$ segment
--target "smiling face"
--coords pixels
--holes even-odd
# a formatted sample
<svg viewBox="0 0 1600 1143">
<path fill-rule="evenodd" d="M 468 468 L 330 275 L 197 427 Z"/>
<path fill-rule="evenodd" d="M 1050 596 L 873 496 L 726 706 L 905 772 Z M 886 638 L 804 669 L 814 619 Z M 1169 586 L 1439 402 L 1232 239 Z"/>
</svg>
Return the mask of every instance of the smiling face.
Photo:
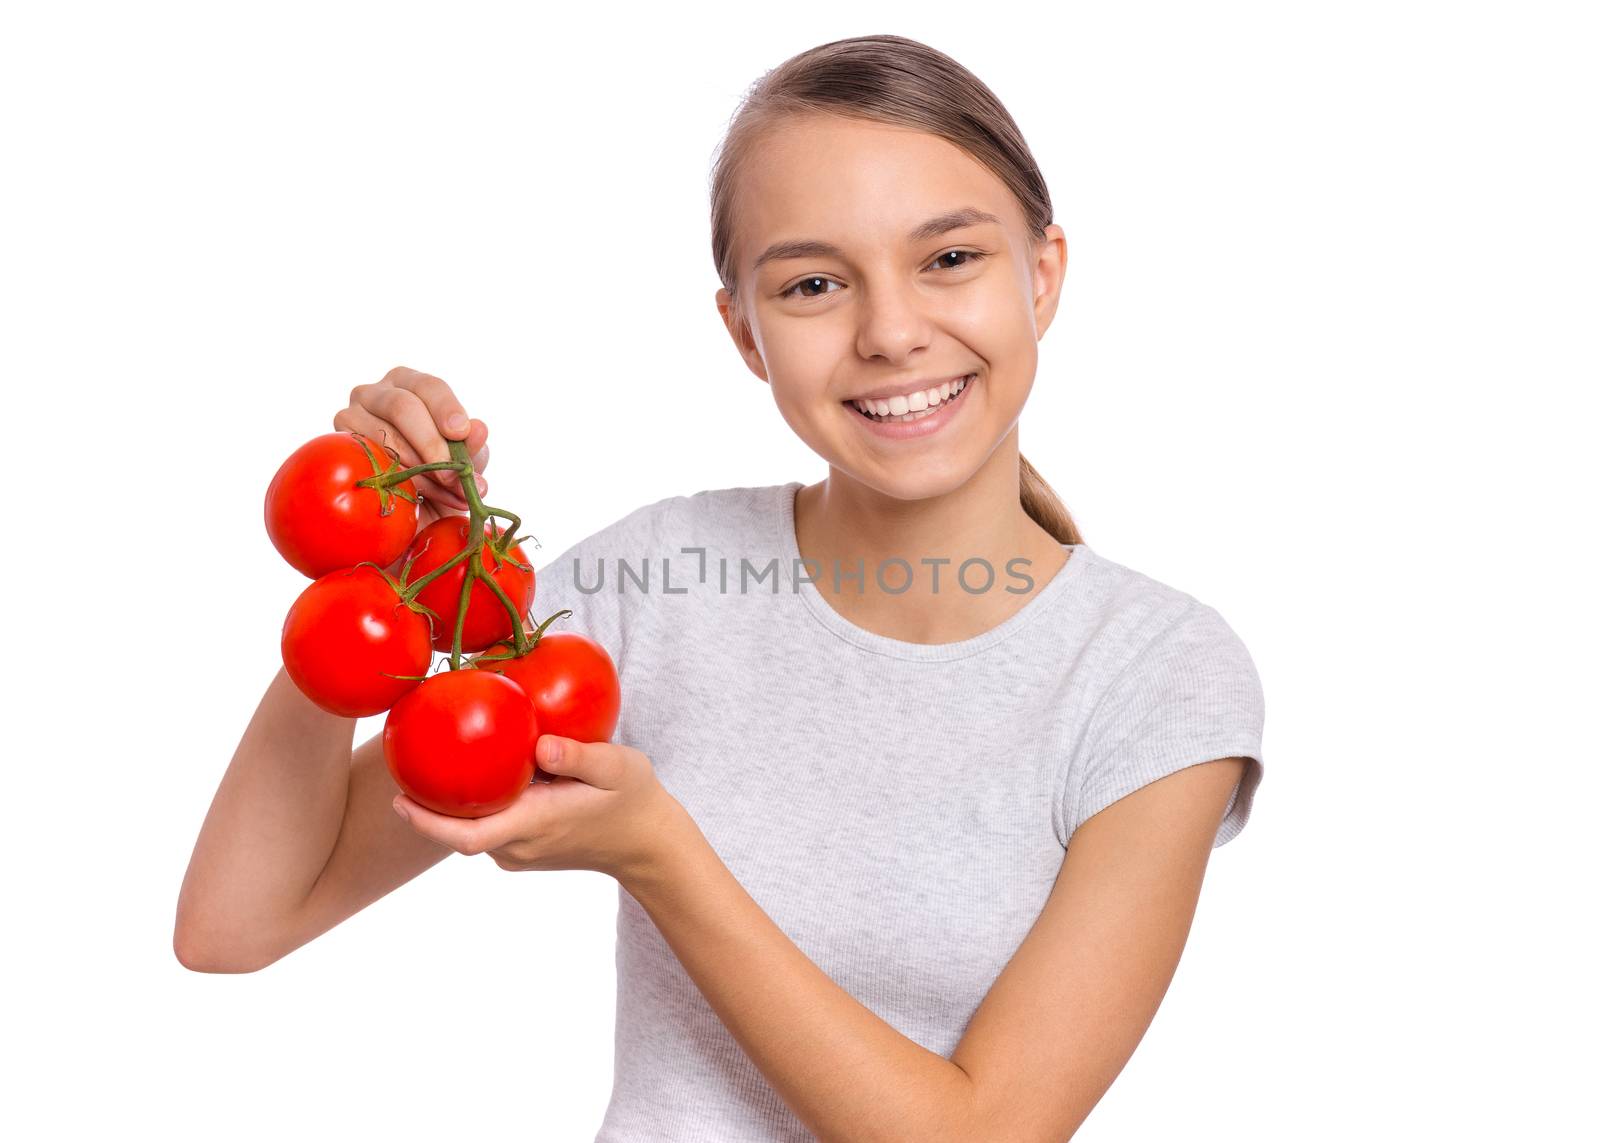
<svg viewBox="0 0 1600 1143">
<path fill-rule="evenodd" d="M 1056 310 L 1065 263 L 1065 237 L 1055 224 L 1035 244 L 1015 196 L 987 167 L 941 137 L 890 125 L 824 116 L 789 120 L 763 138 L 737 189 L 738 307 L 725 289 L 717 292 L 718 309 L 751 370 L 769 383 L 781 416 L 815 452 L 848 476 L 899 499 L 941 495 L 964 484 L 1011 434 L 1034 382 L 1038 342 Z M 889 415 L 875 423 L 853 399 L 892 396 L 863 406 Z M 975 374 L 957 394 L 950 382 Z"/>
</svg>

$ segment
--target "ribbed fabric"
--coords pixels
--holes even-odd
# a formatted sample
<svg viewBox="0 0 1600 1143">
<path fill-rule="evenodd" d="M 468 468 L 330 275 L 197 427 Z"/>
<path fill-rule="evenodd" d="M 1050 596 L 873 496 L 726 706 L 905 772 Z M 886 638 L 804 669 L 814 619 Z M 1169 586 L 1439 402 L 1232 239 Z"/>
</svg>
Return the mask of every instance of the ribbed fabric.
<svg viewBox="0 0 1600 1143">
<path fill-rule="evenodd" d="M 622 675 L 623 709 L 615 739 L 641 749 L 749 894 L 827 975 L 910 1039 L 946 1057 L 1044 906 L 1075 828 L 1101 809 L 1152 781 L 1190 765 L 1233 755 L 1251 759 L 1215 839 L 1219 847 L 1243 830 L 1262 776 L 1264 698 L 1245 646 L 1213 607 L 1075 544 L 1065 565 L 1003 623 L 971 639 L 936 645 L 907 643 L 861 629 L 833 610 L 798 560 L 790 484 L 713 490 L 648 503 L 560 555 L 538 573 L 535 618 L 573 608 L 556 627 L 584 631 L 610 648 Z M 596 1143 L 746 1143 L 814 1138 L 731 1038 L 637 901 L 618 887 L 615 1085 Z M 996 590 L 1015 584 L 1000 567 Z M 961 593 L 942 578 L 940 595 Z"/>
</svg>

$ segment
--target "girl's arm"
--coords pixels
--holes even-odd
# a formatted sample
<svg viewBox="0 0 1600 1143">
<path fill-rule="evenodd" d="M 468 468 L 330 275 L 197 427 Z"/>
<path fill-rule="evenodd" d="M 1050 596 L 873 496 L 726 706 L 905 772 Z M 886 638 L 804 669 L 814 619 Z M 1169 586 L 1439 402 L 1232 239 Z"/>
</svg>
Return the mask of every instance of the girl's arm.
<svg viewBox="0 0 1600 1143">
<path fill-rule="evenodd" d="M 722 1022 L 796 1115 L 823 1141 L 1057 1140 L 1071 1137 L 1122 1069 L 1150 1023 L 1173 975 L 1189 930 L 1213 841 L 1244 762 L 1227 758 L 1190 767 L 1149 784 L 1095 815 L 1075 832 L 1062 872 L 1037 922 L 975 1014 L 950 1060 L 920 1046 L 877 1016 L 819 969 L 762 910 L 727 869 L 686 811 L 658 848 L 655 863 L 632 871 L 621 882 L 646 911 Z"/>
<path fill-rule="evenodd" d="M 351 752 L 357 720 L 326 713 L 304 696 L 281 668 L 265 693 L 223 777 L 201 829 L 178 899 L 173 946 L 180 963 L 196 971 L 247 972 L 270 964 L 437 863 L 451 851 L 398 824 L 388 806 L 398 791 L 381 756 L 380 737 Z M 334 430 L 360 433 L 393 447 L 406 467 L 451 458 L 445 431 L 462 431 L 480 476 L 488 460 L 487 425 L 469 417 L 443 379 L 398 366 L 376 383 L 357 385 L 333 420 Z M 433 472 L 415 478 L 424 498 L 418 513 L 418 528 L 466 507 L 456 473 Z"/>
<path fill-rule="evenodd" d="M 789 1107 L 821 1141 L 938 1141 L 996 1138 L 970 1130 L 975 1108 L 972 1080 L 959 1066 L 913 1042 L 854 998 L 808 958 L 748 894 L 685 811 L 672 835 L 661 840 L 658 863 L 621 881 L 647 913 L 723 1024 Z"/>
<path fill-rule="evenodd" d="M 450 850 L 417 835 L 394 817 L 389 805 L 398 791 L 381 757 L 381 740 L 375 737 L 351 756 L 356 720 L 326 713 L 306 699 L 281 667 L 261 700 L 220 783 L 200 831 L 178 898 L 173 946 L 180 963 L 199 972 L 249 972 L 268 965 L 449 855 Z"/>
</svg>

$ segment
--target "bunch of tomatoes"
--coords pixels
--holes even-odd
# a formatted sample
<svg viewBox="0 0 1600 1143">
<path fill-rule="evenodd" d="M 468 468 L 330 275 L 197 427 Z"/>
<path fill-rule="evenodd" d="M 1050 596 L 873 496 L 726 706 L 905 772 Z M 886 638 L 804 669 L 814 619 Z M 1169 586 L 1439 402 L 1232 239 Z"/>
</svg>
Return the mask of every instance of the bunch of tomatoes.
<svg viewBox="0 0 1600 1143">
<path fill-rule="evenodd" d="M 404 468 L 394 450 L 357 432 L 334 432 L 314 438 L 288 456 L 268 486 L 264 508 L 268 536 L 285 561 L 313 580 L 290 607 L 282 629 L 281 654 L 287 673 L 301 691 L 322 710 L 351 719 L 388 711 L 381 742 L 392 778 L 411 799 L 439 813 L 474 818 L 497 812 L 514 802 L 532 780 L 549 778 L 534 762 L 538 737 L 545 732 L 585 742 L 609 741 L 620 711 L 620 684 L 612 658 L 600 644 L 578 633 L 545 630 L 564 610 L 527 630 L 535 594 L 535 574 L 514 534 L 521 522 L 515 514 L 482 504 L 464 441 L 449 441 L 451 460 Z M 412 477 L 440 469 L 456 470 L 470 515 L 446 515 L 418 531 L 418 494 Z M 434 652 L 449 652 L 448 669 L 430 674 Z"/>
</svg>

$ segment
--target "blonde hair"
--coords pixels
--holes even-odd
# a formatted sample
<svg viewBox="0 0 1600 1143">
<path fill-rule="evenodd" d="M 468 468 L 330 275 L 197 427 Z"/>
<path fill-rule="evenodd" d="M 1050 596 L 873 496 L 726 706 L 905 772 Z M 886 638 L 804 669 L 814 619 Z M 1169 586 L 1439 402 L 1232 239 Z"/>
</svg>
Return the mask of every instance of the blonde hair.
<svg viewBox="0 0 1600 1143">
<path fill-rule="evenodd" d="M 741 173 L 757 151 L 755 145 L 767 129 L 789 116 L 820 113 L 905 127 L 943 137 L 989 168 L 1014 194 L 1034 239 L 1042 239 L 1053 213 L 1049 192 L 1021 132 L 995 95 L 981 81 L 952 58 L 920 42 L 894 35 L 869 35 L 830 42 L 798 54 L 762 75 L 746 92 L 717 151 L 711 178 L 712 255 L 719 278 L 736 302 L 737 269 L 732 238 L 737 209 L 735 190 Z M 1063 502 L 1028 460 L 1019 454 L 1020 501 L 1027 514 L 1061 544 L 1081 544 L 1081 534 Z"/>
</svg>

